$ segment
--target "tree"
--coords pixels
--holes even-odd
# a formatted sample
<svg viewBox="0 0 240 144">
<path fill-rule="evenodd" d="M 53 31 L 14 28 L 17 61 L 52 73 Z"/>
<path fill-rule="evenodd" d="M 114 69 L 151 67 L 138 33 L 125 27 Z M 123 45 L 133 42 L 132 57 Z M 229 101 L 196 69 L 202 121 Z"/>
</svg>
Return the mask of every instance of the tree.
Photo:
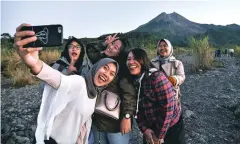
<svg viewBox="0 0 240 144">
<path fill-rule="evenodd" d="M 1 47 L 8 48 L 12 48 L 13 41 L 13 37 L 8 33 L 2 33 L 1 36 Z"/>
<path fill-rule="evenodd" d="M 2 33 L 1 36 L 3 39 L 13 39 L 11 35 L 8 33 Z"/>
</svg>

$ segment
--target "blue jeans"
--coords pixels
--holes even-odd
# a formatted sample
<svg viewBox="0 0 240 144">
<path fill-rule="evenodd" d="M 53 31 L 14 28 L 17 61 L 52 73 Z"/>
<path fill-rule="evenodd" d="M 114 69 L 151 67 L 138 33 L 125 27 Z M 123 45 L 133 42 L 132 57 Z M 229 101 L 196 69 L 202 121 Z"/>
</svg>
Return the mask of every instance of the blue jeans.
<svg viewBox="0 0 240 144">
<path fill-rule="evenodd" d="M 93 125 L 92 126 L 92 130 L 94 137 L 94 144 L 129 144 L 130 137 L 130 133 L 128 133 L 124 135 L 121 134 L 123 133 L 118 132 L 120 133 L 114 133 L 102 132 L 98 131 L 97 127 Z"/>
<path fill-rule="evenodd" d="M 91 129 L 88 139 L 88 144 L 94 144 L 94 138 L 93 131 Z"/>
</svg>

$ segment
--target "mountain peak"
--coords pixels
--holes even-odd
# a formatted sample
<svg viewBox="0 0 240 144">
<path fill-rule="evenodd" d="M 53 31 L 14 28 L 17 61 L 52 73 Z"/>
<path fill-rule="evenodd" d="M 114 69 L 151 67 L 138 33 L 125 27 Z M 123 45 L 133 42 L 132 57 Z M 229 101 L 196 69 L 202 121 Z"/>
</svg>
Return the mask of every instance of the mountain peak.
<svg viewBox="0 0 240 144">
<path fill-rule="evenodd" d="M 168 33 L 179 34 L 188 35 L 186 34 L 204 33 L 205 31 L 199 24 L 192 22 L 187 19 L 179 14 L 175 12 L 173 12 L 168 14 L 165 12 L 163 12 L 147 23 L 143 25 L 142 25 L 136 29 L 135 30 L 135 31 L 142 32 L 157 32 L 168 31 Z"/>
<path fill-rule="evenodd" d="M 185 22 L 183 21 L 188 22 L 190 21 L 188 20 L 179 14 L 175 12 L 168 14 L 165 12 L 163 12 L 156 17 L 149 22 L 153 22 L 166 21 L 176 21 L 180 22 L 178 21 Z"/>
<path fill-rule="evenodd" d="M 172 15 L 181 15 L 175 12 L 173 12 L 169 14 Z"/>
</svg>

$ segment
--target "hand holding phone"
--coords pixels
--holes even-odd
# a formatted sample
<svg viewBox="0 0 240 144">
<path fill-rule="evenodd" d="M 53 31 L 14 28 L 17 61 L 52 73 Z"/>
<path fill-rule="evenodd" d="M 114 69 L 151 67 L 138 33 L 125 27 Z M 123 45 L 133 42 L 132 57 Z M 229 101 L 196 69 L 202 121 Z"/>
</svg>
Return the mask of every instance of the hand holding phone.
<svg viewBox="0 0 240 144">
<path fill-rule="evenodd" d="M 31 48 L 31 47 L 27 49 L 25 48 L 23 48 L 23 46 L 28 44 L 32 42 L 35 42 L 37 39 L 34 32 L 30 31 L 26 32 L 27 31 L 20 31 L 23 26 L 31 26 L 28 24 L 21 24 L 16 30 L 16 32 L 14 38 L 14 47 L 16 50 L 18 54 L 21 58 L 22 62 L 25 63 L 28 68 L 30 68 L 30 69 L 33 74 L 37 74 L 41 71 L 43 63 L 42 65 L 41 59 L 40 61 L 39 59 L 39 53 L 37 53 L 43 49 L 41 48 Z M 30 37 L 23 40 L 21 39 L 24 37 Z"/>
<path fill-rule="evenodd" d="M 34 31 L 37 38 L 38 39 L 34 42 L 32 42 L 23 46 L 24 48 L 33 47 L 44 47 L 61 46 L 63 43 L 63 26 L 58 24 L 59 25 L 50 25 L 32 26 L 23 26 L 20 31 Z M 23 37 L 22 39 L 29 38 L 27 37 Z"/>
</svg>

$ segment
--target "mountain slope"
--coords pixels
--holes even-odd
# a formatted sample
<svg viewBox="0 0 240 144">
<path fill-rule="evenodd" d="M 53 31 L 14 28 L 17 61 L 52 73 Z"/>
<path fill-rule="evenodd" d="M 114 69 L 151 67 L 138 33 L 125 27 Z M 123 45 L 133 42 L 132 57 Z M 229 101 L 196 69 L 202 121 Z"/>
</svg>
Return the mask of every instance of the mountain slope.
<svg viewBox="0 0 240 144">
<path fill-rule="evenodd" d="M 210 24 L 201 24 L 193 22 L 189 20 L 175 12 L 168 14 L 164 12 L 163 12 L 153 19 L 151 20 L 147 23 L 140 26 L 134 30 L 127 33 L 148 33 L 148 35 L 155 35 L 156 38 L 159 34 L 160 35 L 171 40 L 176 45 L 186 45 L 187 43 L 187 39 L 192 36 L 202 37 L 205 36 L 209 36 L 210 40 L 211 43 L 216 46 L 222 46 L 227 44 L 238 45 L 240 44 L 240 26 L 236 24 L 232 24 L 225 26 L 216 25 Z M 159 37 L 159 39 L 161 38 L 163 37 Z"/>
</svg>

